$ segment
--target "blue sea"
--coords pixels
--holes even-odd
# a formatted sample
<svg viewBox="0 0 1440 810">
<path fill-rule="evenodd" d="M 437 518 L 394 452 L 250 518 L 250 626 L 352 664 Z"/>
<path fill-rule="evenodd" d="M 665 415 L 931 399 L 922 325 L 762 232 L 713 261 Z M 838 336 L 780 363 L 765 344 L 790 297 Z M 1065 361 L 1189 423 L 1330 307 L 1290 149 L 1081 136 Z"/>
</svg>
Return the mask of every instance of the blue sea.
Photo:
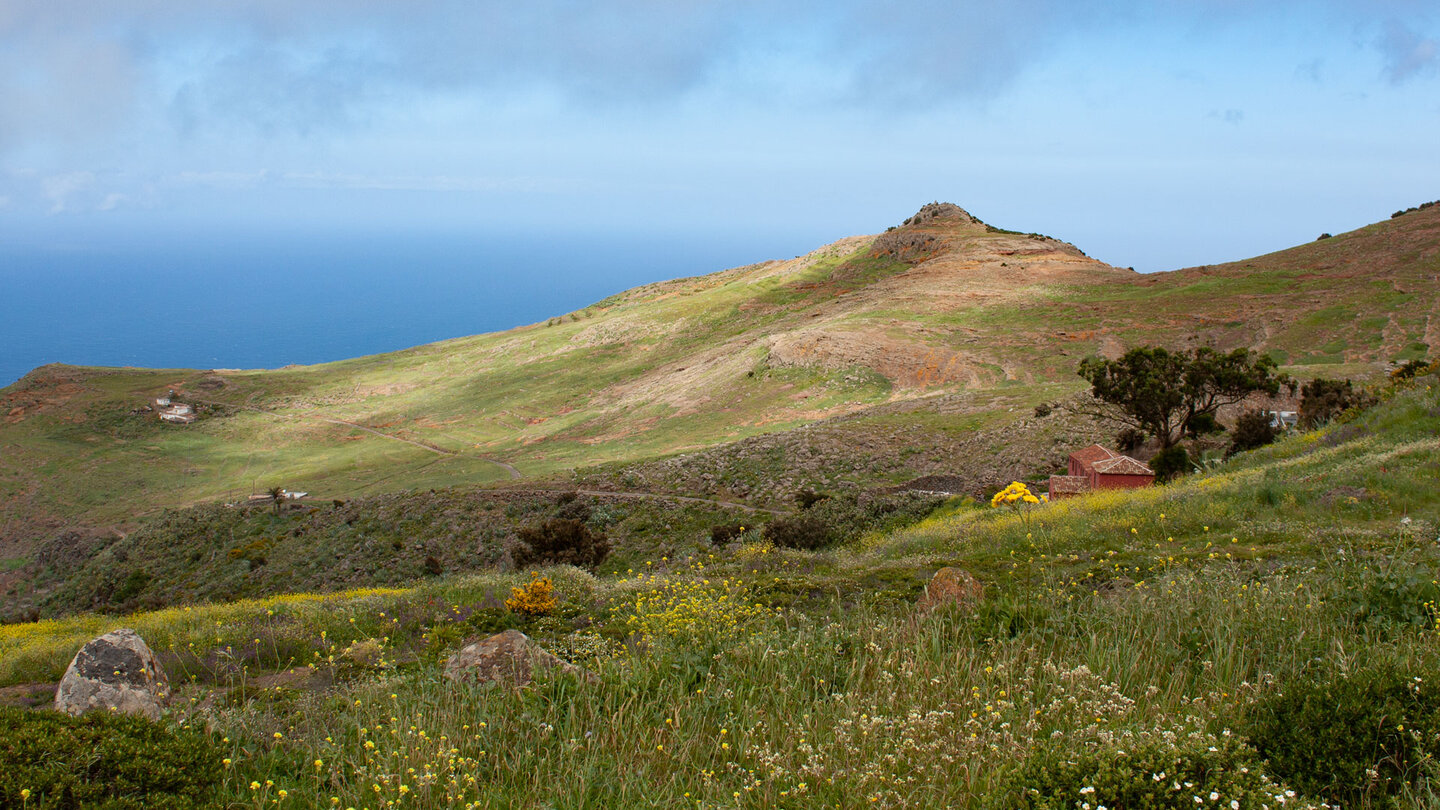
<svg viewBox="0 0 1440 810">
<path fill-rule="evenodd" d="M 52 232 L 8 234 L 0 242 L 0 388 L 44 363 L 165 368 L 266 368 L 323 362 L 401 349 L 442 339 L 506 329 L 572 311 L 639 284 L 715 271 L 772 258 L 790 258 L 820 244 L 794 235 L 655 234 L 453 233 L 241 233 L 222 236 L 127 234 L 111 230 L 94 233 Z"/>
</svg>

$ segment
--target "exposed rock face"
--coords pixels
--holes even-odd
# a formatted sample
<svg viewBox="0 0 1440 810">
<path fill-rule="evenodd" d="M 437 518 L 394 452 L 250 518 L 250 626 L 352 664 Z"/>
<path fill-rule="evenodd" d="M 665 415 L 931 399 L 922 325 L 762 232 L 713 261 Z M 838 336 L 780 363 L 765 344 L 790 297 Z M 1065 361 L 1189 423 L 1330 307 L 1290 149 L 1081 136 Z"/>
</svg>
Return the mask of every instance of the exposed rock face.
<svg viewBox="0 0 1440 810">
<path fill-rule="evenodd" d="M 157 659 L 141 637 L 132 629 L 120 629 L 103 635 L 87 643 L 76 655 L 59 685 L 55 697 L 55 709 L 77 716 L 94 708 L 142 715 L 153 720 L 160 717 L 163 704 L 170 694 L 168 681 Z"/>
<path fill-rule="evenodd" d="M 930 610 L 945 604 L 954 604 L 966 607 L 973 607 L 983 596 L 984 590 L 983 585 L 970 574 L 958 568 L 943 567 L 933 576 L 917 606 L 921 610 Z"/>
<path fill-rule="evenodd" d="M 532 643 L 526 635 L 513 628 L 462 648 L 447 661 L 444 672 L 446 677 L 457 682 L 471 681 L 476 682 L 498 681 L 515 685 L 525 685 L 532 680 L 536 671 L 559 667 L 561 671 L 581 674 L 588 678 L 594 678 L 579 668 L 560 659 Z"/>
</svg>

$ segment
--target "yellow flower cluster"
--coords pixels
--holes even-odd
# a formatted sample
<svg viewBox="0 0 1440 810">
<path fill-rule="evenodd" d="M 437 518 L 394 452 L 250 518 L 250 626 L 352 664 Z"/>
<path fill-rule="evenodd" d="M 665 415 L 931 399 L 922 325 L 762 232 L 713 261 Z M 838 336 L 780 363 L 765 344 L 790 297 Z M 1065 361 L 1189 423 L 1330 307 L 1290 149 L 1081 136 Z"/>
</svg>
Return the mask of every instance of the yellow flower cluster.
<svg viewBox="0 0 1440 810">
<path fill-rule="evenodd" d="M 991 507 L 998 507 L 1004 505 L 1015 505 L 1020 503 L 1037 504 L 1041 501 L 1030 492 L 1025 484 L 1014 480 L 1010 485 L 995 494 L 991 500 Z"/>
<path fill-rule="evenodd" d="M 635 595 L 626 624 L 632 632 L 646 636 L 687 637 L 708 634 L 721 634 L 735 630 L 768 612 L 763 606 L 749 601 L 750 594 L 746 586 L 738 580 L 730 579 L 715 581 L 705 578 L 690 580 L 664 580 L 656 576 L 648 579 L 649 588 Z M 647 582 L 642 574 L 641 583 Z"/>
<path fill-rule="evenodd" d="M 548 615 L 557 607 L 557 601 L 551 579 L 535 577 L 528 584 L 513 587 L 510 596 L 504 603 L 506 608 L 516 613 L 534 617 Z"/>
</svg>

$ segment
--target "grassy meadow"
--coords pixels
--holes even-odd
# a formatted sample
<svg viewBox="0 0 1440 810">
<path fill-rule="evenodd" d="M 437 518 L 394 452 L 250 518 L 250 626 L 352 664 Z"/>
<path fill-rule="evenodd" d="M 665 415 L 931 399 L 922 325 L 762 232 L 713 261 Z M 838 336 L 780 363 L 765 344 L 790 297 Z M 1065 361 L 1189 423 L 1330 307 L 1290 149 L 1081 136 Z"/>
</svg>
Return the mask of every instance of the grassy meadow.
<svg viewBox="0 0 1440 810">
<path fill-rule="evenodd" d="M 167 725 L 201 730 L 210 745 L 215 802 L 228 807 L 672 807 L 1261 808 L 1334 806 L 1423 808 L 1440 804 L 1440 499 L 1440 382 L 1433 374 L 1389 391 L 1381 404 L 1158 488 L 1097 494 L 1022 510 L 957 500 L 904 527 L 873 531 L 837 547 L 811 552 L 774 547 L 752 528 L 724 547 L 683 536 L 654 556 L 600 576 L 570 567 L 432 578 L 410 587 L 198 604 L 117 618 L 90 615 L 0 627 L 0 685 L 54 681 L 83 642 L 113 627 L 135 627 L 159 654 L 177 691 Z M 524 688 L 456 686 L 440 676 L 446 657 L 464 643 L 512 626 L 597 677 L 551 674 Z M 918 611 L 914 604 L 930 575 L 945 565 L 971 572 L 986 590 L 974 604 Z M 544 615 L 521 614 L 505 606 L 514 589 L 542 577 L 552 581 L 557 604 Z M 0 804 L 22 806 L 23 774 L 0 777 Z M 53 806 L 32 790 L 23 806 Z"/>
</svg>

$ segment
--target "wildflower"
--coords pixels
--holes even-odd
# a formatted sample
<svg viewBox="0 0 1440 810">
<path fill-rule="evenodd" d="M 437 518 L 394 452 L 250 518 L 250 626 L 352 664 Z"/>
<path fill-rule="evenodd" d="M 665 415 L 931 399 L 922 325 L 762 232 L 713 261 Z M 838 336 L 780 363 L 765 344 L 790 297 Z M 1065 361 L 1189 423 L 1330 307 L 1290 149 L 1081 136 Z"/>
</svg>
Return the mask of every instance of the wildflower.
<svg viewBox="0 0 1440 810">
<path fill-rule="evenodd" d="M 257 781 L 252 781 L 249 786 L 252 791 L 260 789 L 260 783 Z"/>
<path fill-rule="evenodd" d="M 513 587 L 510 596 L 505 602 L 506 608 L 516 613 L 532 617 L 548 615 L 557 605 L 552 582 L 549 578 L 540 578 L 532 573 L 532 580 L 525 585 Z"/>
<path fill-rule="evenodd" d="M 20 795 L 22 799 L 27 801 L 31 794 L 31 790 L 27 788 L 20 790 Z"/>
</svg>

